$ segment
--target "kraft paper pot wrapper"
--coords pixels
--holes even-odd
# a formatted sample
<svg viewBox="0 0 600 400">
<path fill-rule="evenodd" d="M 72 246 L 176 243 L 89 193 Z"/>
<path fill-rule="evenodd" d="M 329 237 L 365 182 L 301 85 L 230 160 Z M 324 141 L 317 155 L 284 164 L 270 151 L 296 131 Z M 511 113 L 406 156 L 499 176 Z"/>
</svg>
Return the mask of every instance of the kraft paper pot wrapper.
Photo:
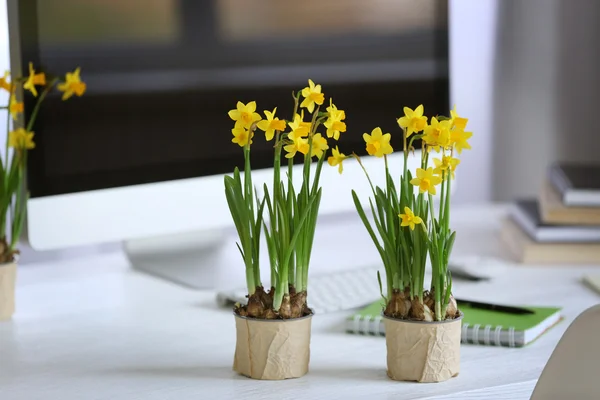
<svg viewBox="0 0 600 400">
<path fill-rule="evenodd" d="M 460 352 L 462 317 L 462 312 L 460 317 L 449 321 L 430 322 L 401 320 L 384 317 L 384 321 L 387 352 L 387 374 L 391 379 L 403 381 L 434 382 L 441 382 L 458 375 L 460 370 Z"/>
<path fill-rule="evenodd" d="M 236 346 L 233 367 L 234 371 L 254 379 L 271 380 L 279 380 L 304 376 L 308 371 L 310 355 L 311 315 L 300 318 L 288 320 L 263 320 L 244 317 L 234 314 L 236 323 Z"/>
<path fill-rule="evenodd" d="M 10 319 L 15 311 L 15 290 L 17 266 L 16 263 L 8 263 L 0 265 L 0 321 Z"/>
</svg>

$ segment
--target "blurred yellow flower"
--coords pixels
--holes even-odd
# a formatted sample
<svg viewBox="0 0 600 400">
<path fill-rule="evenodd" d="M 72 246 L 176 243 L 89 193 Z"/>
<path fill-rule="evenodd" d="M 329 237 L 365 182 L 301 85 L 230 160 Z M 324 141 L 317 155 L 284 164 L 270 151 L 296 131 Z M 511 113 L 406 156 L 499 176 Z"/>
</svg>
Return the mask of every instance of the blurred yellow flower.
<svg viewBox="0 0 600 400">
<path fill-rule="evenodd" d="M 252 145 L 252 139 L 255 133 L 249 131 L 241 122 L 237 122 L 235 126 L 231 131 L 233 135 L 232 143 L 237 143 L 241 147 L 245 147 L 248 143 Z"/>
<path fill-rule="evenodd" d="M 35 143 L 33 142 L 34 132 L 28 132 L 23 128 L 19 128 L 15 130 L 10 132 L 9 133 L 8 142 L 9 146 L 18 150 L 27 149 L 31 149 L 35 148 Z"/>
<path fill-rule="evenodd" d="M 346 158 L 345 154 L 339 152 L 338 146 L 336 146 L 336 147 L 332 149 L 332 154 L 328 159 L 328 164 L 331 166 L 338 166 L 338 172 L 341 174 L 343 171 L 343 162 Z"/>
<path fill-rule="evenodd" d="M 286 126 L 286 122 L 276 117 L 275 118 L 276 108 L 271 112 L 265 109 L 264 113 L 267 119 L 258 122 L 257 127 L 265 132 L 266 140 L 269 141 L 273 139 L 275 131 L 283 131 Z"/>
<path fill-rule="evenodd" d="M 377 157 L 382 157 L 393 152 L 393 149 L 389 142 L 390 142 L 391 136 L 389 133 L 383 134 L 380 127 L 376 127 L 376 128 L 372 130 L 371 135 L 364 133 L 363 138 L 366 143 L 366 149 L 369 155 L 373 155 Z"/>
<path fill-rule="evenodd" d="M 473 132 L 465 132 L 460 129 L 456 129 L 451 132 L 450 139 L 451 143 L 456 149 L 460 155 L 463 149 L 471 149 L 470 144 L 466 141 L 472 136 Z"/>
<path fill-rule="evenodd" d="M 243 127 L 248 128 L 255 122 L 261 120 L 261 116 L 256 112 L 256 102 L 252 101 L 247 104 L 238 101 L 235 109 L 228 112 L 229 117 L 233 120 L 242 124 Z"/>
<path fill-rule="evenodd" d="M 0 78 L 0 88 L 1 88 L 9 92 L 10 92 L 14 93 L 15 89 L 15 87 L 11 85 L 10 78 L 10 73 L 9 71 L 5 71 L 4 76 Z"/>
<path fill-rule="evenodd" d="M 440 184 L 442 180 L 440 176 L 434 175 L 433 168 L 430 167 L 426 170 L 419 168 L 416 171 L 417 177 L 412 179 L 410 182 L 413 185 L 419 187 L 420 193 L 424 193 L 427 192 L 432 195 L 436 195 L 436 190 L 435 185 Z"/>
<path fill-rule="evenodd" d="M 305 155 L 308 154 L 309 148 L 308 140 L 304 138 L 300 137 L 295 137 L 292 142 L 284 147 L 284 150 L 288 153 L 284 156 L 287 158 L 292 158 L 299 152 Z"/>
<path fill-rule="evenodd" d="M 315 104 L 322 105 L 324 101 L 324 95 L 321 91 L 321 85 L 315 85 L 313 81 L 308 79 L 309 86 L 304 88 L 301 93 L 303 97 L 306 97 L 300 105 L 301 107 L 305 107 L 311 113 L 314 111 Z"/>
<path fill-rule="evenodd" d="M 450 136 L 450 121 L 448 120 L 438 121 L 436 117 L 432 117 L 431 123 L 424 128 L 424 135 L 423 139 L 428 146 L 428 149 L 433 149 L 439 152 L 441 147 L 445 148 L 451 145 Z"/>
<path fill-rule="evenodd" d="M 66 73 L 65 82 L 57 85 L 57 89 L 63 93 L 62 100 L 67 100 L 74 94 L 79 97 L 85 93 L 86 89 L 86 84 L 80 80 L 80 68 L 78 67 L 74 72 L 70 73 L 71 72 Z"/>
<path fill-rule="evenodd" d="M 414 214 L 410 208 L 406 207 L 404 209 L 404 214 L 398 214 L 401 219 L 401 225 L 402 227 L 407 226 L 412 230 L 414 230 L 415 226 L 422 223 L 422 219 L 418 216 L 414 215 Z"/>
<path fill-rule="evenodd" d="M 23 88 L 30 91 L 33 95 L 37 97 L 37 92 L 36 85 L 46 85 L 46 78 L 44 73 L 40 73 L 36 74 L 33 67 L 33 63 L 29 62 L 29 76 L 23 86 Z"/>
<path fill-rule="evenodd" d="M 329 147 L 326 138 L 324 138 L 319 132 L 312 137 L 312 152 L 311 156 L 315 156 L 320 159 L 324 154 L 327 149 L 329 149 Z"/>
<path fill-rule="evenodd" d="M 328 118 L 323 125 L 328 129 L 326 133 L 328 138 L 334 138 L 335 140 L 339 140 L 340 132 L 346 132 L 346 124 L 342 121 L 346 118 L 344 110 L 338 110 L 336 106 L 330 101 L 330 105 L 327 109 L 328 114 Z"/>
<path fill-rule="evenodd" d="M 456 110 L 456 105 L 453 110 L 450 111 L 451 115 L 451 122 L 452 120 L 451 126 L 452 126 L 456 129 L 464 130 L 466 127 L 468 120 L 467 118 L 463 118 L 459 116 Z"/>
<path fill-rule="evenodd" d="M 303 137 L 308 136 L 311 125 L 311 122 L 303 122 L 303 115 L 295 114 L 294 121 L 287 123 L 291 130 L 290 134 L 288 136 L 292 141 L 296 137 Z"/>
<path fill-rule="evenodd" d="M 424 108 L 421 103 L 414 111 L 408 107 L 404 107 L 404 111 L 405 115 L 397 120 L 398 125 L 405 129 L 407 133 L 406 135 L 407 137 L 414 133 L 420 132 L 424 129 L 427 123 L 427 117 L 423 116 Z"/>
<path fill-rule="evenodd" d="M 460 162 L 459 159 L 444 155 L 441 160 L 436 158 L 433 159 L 435 166 L 434 173 L 442 176 L 442 180 L 448 172 L 450 170 L 452 178 L 455 178 L 455 171 L 457 166 Z"/>
<path fill-rule="evenodd" d="M 17 120 L 18 116 L 18 114 L 23 112 L 24 110 L 24 106 L 23 102 L 18 102 L 14 94 L 13 93 L 10 97 L 9 106 L 9 111 L 11 115 L 14 120 Z"/>
</svg>

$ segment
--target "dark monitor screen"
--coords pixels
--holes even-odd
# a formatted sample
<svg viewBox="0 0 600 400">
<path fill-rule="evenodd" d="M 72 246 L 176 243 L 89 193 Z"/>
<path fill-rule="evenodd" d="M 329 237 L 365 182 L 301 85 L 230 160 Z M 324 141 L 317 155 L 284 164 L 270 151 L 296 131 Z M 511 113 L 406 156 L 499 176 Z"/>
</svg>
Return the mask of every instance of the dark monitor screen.
<svg viewBox="0 0 600 400">
<path fill-rule="evenodd" d="M 264 0 L 10 0 L 11 42 L 18 39 L 19 54 L 14 54 L 25 68 L 30 60 L 47 73 L 62 74 L 79 66 L 88 90 L 83 97 L 63 103 L 58 92 L 46 98 L 35 127 L 37 148 L 30 153 L 28 174 L 31 197 L 36 197 L 227 173 L 244 161 L 239 147 L 231 143 L 232 122 L 226 114 L 238 102 L 257 101 L 260 112 L 278 107 L 278 117 L 290 119 L 293 106 L 291 92 L 306 86 L 308 77 L 323 85 L 327 101 L 331 96 L 338 107 L 346 111 L 348 129 L 337 143 L 342 151 L 364 153 L 362 134 L 378 126 L 392 134 L 394 148 L 401 149 L 401 132 L 395 121 L 402 113 L 402 107 L 424 104 L 427 115 L 449 113 L 447 1 L 435 0 L 327 0 L 304 0 L 300 2 Z M 272 144 L 257 136 L 253 145 L 253 169 L 272 166 Z M 33 99 L 26 98 L 26 115 L 31 112 Z"/>
</svg>

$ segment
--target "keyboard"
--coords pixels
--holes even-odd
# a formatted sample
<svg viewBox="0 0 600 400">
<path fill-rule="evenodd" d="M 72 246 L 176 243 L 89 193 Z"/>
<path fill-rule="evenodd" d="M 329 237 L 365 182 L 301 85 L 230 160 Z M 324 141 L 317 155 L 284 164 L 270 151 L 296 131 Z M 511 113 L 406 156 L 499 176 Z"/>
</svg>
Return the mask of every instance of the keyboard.
<svg viewBox="0 0 600 400">
<path fill-rule="evenodd" d="M 311 277 L 309 282 L 308 301 L 309 306 L 317 314 L 348 310 L 360 308 L 372 303 L 381 297 L 377 276 L 378 267 L 365 267 L 367 268 L 354 269 L 322 274 Z M 240 288 L 236 290 L 224 291 L 217 293 L 217 303 L 223 307 L 231 307 L 236 303 L 246 304 L 247 288 Z M 467 269 L 462 268 L 462 263 L 456 262 L 449 266 L 452 273 L 453 279 L 460 279 L 472 281 L 487 280 L 487 277 L 475 275 Z M 482 260 L 475 260 L 476 265 L 482 265 Z M 384 271 L 381 267 L 382 279 L 384 279 Z"/>
</svg>

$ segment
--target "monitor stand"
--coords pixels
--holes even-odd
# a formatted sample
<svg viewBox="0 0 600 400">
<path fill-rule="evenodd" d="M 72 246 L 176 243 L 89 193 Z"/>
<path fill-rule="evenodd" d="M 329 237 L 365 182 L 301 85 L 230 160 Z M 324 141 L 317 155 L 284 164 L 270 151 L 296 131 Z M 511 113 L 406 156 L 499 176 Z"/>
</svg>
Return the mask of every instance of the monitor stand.
<svg viewBox="0 0 600 400">
<path fill-rule="evenodd" d="M 226 235 L 225 230 L 210 230 L 210 231 L 187 233 L 140 239 L 135 239 L 124 242 L 124 250 L 131 264 L 133 269 L 159 277 L 193 289 L 208 289 L 215 288 L 218 278 L 217 274 L 221 253 Z"/>
</svg>

